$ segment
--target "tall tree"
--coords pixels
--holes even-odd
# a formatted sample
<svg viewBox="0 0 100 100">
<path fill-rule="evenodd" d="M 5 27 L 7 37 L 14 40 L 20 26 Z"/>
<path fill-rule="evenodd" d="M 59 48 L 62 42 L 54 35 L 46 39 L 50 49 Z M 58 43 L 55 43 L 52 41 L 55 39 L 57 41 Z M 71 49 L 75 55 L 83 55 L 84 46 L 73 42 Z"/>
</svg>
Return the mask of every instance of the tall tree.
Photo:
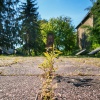
<svg viewBox="0 0 100 100">
<path fill-rule="evenodd" d="M 2 28 L 2 46 L 8 49 L 9 47 L 12 48 L 13 48 L 14 45 L 16 41 L 16 36 L 17 38 L 18 33 L 16 29 L 16 23 L 15 25 L 16 21 L 16 12 L 18 11 L 15 10 L 16 8 L 15 4 L 16 6 L 18 2 L 18 0 L 1 0 L 2 8 L 1 8 L 3 12 L 1 12 L 3 20 L 1 20 Z"/>
<path fill-rule="evenodd" d="M 35 55 L 37 55 L 37 47 L 38 43 L 37 45 L 37 39 L 39 31 L 37 30 L 39 30 L 38 21 L 37 23 L 38 18 L 38 14 L 37 9 L 39 9 L 35 6 L 38 4 L 34 3 L 37 1 L 35 0 L 26 0 L 26 1 L 24 4 L 23 2 L 21 6 L 21 10 L 20 17 L 19 18 L 22 24 L 22 34 L 24 46 L 23 45 L 24 49 L 25 51 L 26 49 L 26 53 L 29 55 L 31 55 L 31 49 L 34 49 Z"/>
<path fill-rule="evenodd" d="M 0 46 L 4 45 L 3 44 L 2 40 L 3 42 L 3 23 L 2 25 L 3 18 L 3 14 L 2 16 L 3 12 L 4 4 L 4 0 L 0 0 Z"/>
</svg>

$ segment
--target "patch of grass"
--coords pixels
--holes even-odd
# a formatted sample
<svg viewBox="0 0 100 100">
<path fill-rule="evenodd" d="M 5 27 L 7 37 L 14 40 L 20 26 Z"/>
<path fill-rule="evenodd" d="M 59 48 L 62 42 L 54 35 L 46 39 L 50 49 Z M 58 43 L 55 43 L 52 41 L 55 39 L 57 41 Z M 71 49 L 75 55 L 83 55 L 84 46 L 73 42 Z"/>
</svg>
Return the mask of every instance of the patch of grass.
<svg viewBox="0 0 100 100">
<path fill-rule="evenodd" d="M 94 75 L 87 73 L 81 73 L 81 72 L 76 75 L 81 76 L 94 76 Z"/>
<path fill-rule="evenodd" d="M 0 71 L 0 76 L 2 73 L 2 71 Z"/>
</svg>

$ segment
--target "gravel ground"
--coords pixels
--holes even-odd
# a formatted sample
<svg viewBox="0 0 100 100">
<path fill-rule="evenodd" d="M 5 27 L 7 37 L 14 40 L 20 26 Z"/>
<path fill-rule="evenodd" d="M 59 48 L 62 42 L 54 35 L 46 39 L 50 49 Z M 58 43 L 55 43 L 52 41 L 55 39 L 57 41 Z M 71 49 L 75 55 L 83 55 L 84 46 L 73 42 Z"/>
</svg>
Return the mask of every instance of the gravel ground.
<svg viewBox="0 0 100 100">
<path fill-rule="evenodd" d="M 55 90 L 55 94 L 59 99 L 57 100 L 100 100 L 100 77 L 98 76 L 66 76 L 56 76 L 54 80 L 57 84 L 57 86 Z M 36 95 L 41 87 L 40 82 L 41 84 L 40 77 L 38 76 L 0 76 L 0 100 L 35 100 Z"/>
<path fill-rule="evenodd" d="M 100 100 L 100 77 L 94 76 L 72 76 L 68 77 L 60 77 L 60 82 L 59 80 L 58 82 L 58 86 L 56 90 L 55 91 L 56 96 L 60 99 L 58 100 Z M 58 81 L 59 79 L 59 78 L 57 79 Z"/>
<path fill-rule="evenodd" d="M 35 100 L 36 95 L 40 88 L 40 84 L 41 82 L 39 77 L 35 76 L 0 76 L 0 100 Z"/>
<path fill-rule="evenodd" d="M 59 99 L 57 100 L 100 100 L 100 59 L 88 59 L 82 58 L 84 59 L 68 58 L 60 58 L 59 57 L 58 62 L 55 63 L 55 66 L 58 66 L 58 70 L 56 73 L 59 75 L 55 77 L 54 82 L 57 85 L 54 92 L 55 92 L 55 96 Z M 34 58 L 21 58 L 21 60 L 20 62 L 18 58 L 17 60 L 17 64 L 14 59 L 11 63 L 7 57 L 9 63 L 3 62 L 3 58 L 1 61 L 2 63 L 0 67 L 1 74 L 0 79 L 0 100 L 35 100 L 36 95 L 39 91 L 41 87 L 41 80 L 39 76 L 39 75 L 43 73 L 38 67 L 44 59 L 43 57 L 38 57 Z M 4 67 L 3 64 L 3 63 L 5 63 Z M 80 75 L 82 76 L 79 76 Z"/>
</svg>

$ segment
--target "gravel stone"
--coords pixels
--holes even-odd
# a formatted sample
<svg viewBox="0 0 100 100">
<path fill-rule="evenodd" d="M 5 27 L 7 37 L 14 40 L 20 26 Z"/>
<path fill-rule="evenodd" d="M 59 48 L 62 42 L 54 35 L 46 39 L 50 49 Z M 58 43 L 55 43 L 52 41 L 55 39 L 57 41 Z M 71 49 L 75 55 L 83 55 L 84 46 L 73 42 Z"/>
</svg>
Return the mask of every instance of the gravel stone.
<svg viewBox="0 0 100 100">
<path fill-rule="evenodd" d="M 58 98 L 58 100 L 100 100 L 100 69 L 99 64 L 100 64 L 99 60 L 91 59 L 86 59 L 80 60 L 82 59 L 64 58 L 59 58 L 57 63 L 56 61 L 54 65 L 56 68 L 58 65 L 58 69 L 56 72 L 57 76 L 55 76 L 54 81 L 53 80 L 55 86 L 56 83 L 56 87 L 54 91 L 55 95 L 55 98 Z M 27 57 L 21 62 L 15 63 L 8 66 L 0 66 L 0 89 L 0 100 L 35 100 L 35 98 L 38 92 L 40 92 L 41 86 L 41 78 L 39 75 L 44 73 L 37 67 L 39 67 L 39 63 L 40 65 L 44 59 L 44 57 L 36 57 L 27 58 Z M 94 60 L 95 64 L 91 62 L 93 62 Z M 3 63 L 3 60 L 2 61 Z M 79 76 L 80 75 L 82 76 Z"/>
</svg>

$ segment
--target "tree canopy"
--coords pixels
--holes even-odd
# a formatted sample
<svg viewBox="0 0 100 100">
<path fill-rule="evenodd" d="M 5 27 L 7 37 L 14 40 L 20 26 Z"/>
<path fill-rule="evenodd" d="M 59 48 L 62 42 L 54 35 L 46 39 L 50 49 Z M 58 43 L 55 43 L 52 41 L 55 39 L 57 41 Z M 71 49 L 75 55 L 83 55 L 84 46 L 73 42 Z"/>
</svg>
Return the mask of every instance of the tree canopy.
<svg viewBox="0 0 100 100">
<path fill-rule="evenodd" d="M 21 0 L 0 0 L 0 47 L 2 47 L 11 48 L 15 46 L 15 44 L 20 45 L 21 52 L 22 52 L 27 55 L 34 55 L 43 54 L 41 53 L 45 50 L 47 39 L 46 41 L 48 32 L 52 32 L 54 36 L 54 44 L 56 48 L 62 51 L 65 55 L 73 50 L 74 50 L 76 43 L 76 36 L 74 27 L 71 23 L 71 18 L 67 17 L 64 17 L 60 16 L 56 18 L 52 18 L 48 20 L 43 19 L 39 19 L 38 7 L 37 6 L 36 0 L 26 0 L 26 1 L 22 3 Z"/>
<path fill-rule="evenodd" d="M 95 49 L 96 46 L 100 46 L 99 43 L 100 45 L 100 0 L 98 0 L 95 2 L 93 2 L 93 0 L 92 1 L 93 3 L 93 7 L 91 9 L 91 14 L 93 15 L 94 19 L 93 29 L 92 27 L 90 33 L 91 31 L 90 35 L 91 33 L 90 38 L 90 39 L 92 43 L 92 45 Z"/>
<path fill-rule="evenodd" d="M 97 1 L 93 0 L 90 0 L 92 3 L 93 4 L 92 7 L 89 8 L 91 16 L 93 16 L 93 27 L 88 25 L 83 26 L 84 29 L 85 27 L 88 31 L 87 30 L 88 35 L 87 33 L 88 36 L 88 39 L 87 40 L 91 43 L 91 47 L 90 45 L 89 49 L 94 49 L 98 47 L 100 47 L 100 0 L 95 0 Z"/>
<path fill-rule="evenodd" d="M 61 16 L 56 18 L 52 18 L 48 21 L 44 20 L 41 22 L 41 33 L 43 36 L 43 40 L 46 44 L 46 38 L 44 37 L 47 37 L 47 34 L 50 30 L 54 35 L 54 41 L 55 47 L 59 50 L 63 51 L 64 54 L 68 54 L 66 53 L 69 52 L 73 50 L 75 46 L 76 41 L 75 43 L 76 36 L 75 33 L 74 26 L 71 25 L 71 19 L 68 17 L 63 17 Z"/>
<path fill-rule="evenodd" d="M 37 44 L 37 39 L 39 36 L 38 37 L 39 33 L 39 31 L 38 20 L 37 22 L 38 18 L 38 14 L 37 9 L 39 8 L 36 7 L 37 3 L 36 5 L 35 0 L 26 0 L 26 2 L 21 5 L 21 10 L 20 8 L 21 12 L 21 15 L 20 13 L 19 20 L 21 21 L 22 35 L 23 44 L 24 46 L 23 47 L 25 52 L 26 50 L 26 54 L 31 55 L 31 49 L 33 49 L 35 53 L 36 56 L 37 54 L 37 48 L 38 42 Z"/>
<path fill-rule="evenodd" d="M 0 3 L 0 44 L 2 47 L 9 48 L 9 47 L 12 48 L 14 47 L 14 43 L 15 45 L 17 41 L 17 37 L 18 33 L 16 32 L 19 32 L 15 29 L 17 28 L 16 25 L 16 15 L 17 9 L 15 8 L 16 4 L 17 6 L 18 0 L 1 0 Z"/>
</svg>

